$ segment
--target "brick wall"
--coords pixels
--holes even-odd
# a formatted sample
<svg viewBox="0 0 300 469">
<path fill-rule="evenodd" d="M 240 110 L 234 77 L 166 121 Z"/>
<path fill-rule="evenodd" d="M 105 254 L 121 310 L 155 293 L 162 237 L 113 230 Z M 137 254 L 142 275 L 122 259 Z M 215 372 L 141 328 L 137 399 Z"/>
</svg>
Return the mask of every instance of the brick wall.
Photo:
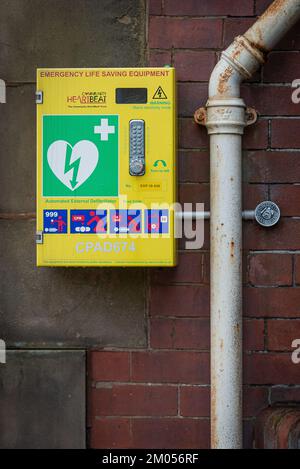
<svg viewBox="0 0 300 469">
<path fill-rule="evenodd" d="M 291 362 L 291 341 L 300 337 L 300 217 L 300 105 L 293 104 L 291 98 L 291 82 L 300 76 L 300 29 L 298 24 L 270 55 L 267 64 L 250 82 L 243 85 L 242 93 L 247 105 L 255 107 L 260 115 L 258 122 L 246 130 L 244 141 L 244 209 L 253 209 L 258 202 L 267 199 L 274 200 L 281 207 L 282 217 L 279 226 L 265 231 L 253 222 L 244 222 L 244 447 L 252 447 L 254 420 L 259 411 L 271 403 L 300 400 L 300 366 Z M 209 238 L 207 225 L 204 248 L 199 251 L 185 251 L 179 242 L 179 266 L 174 269 L 149 269 L 148 317 L 147 321 L 148 347 L 142 350 L 104 350 L 91 353 L 89 371 L 90 384 L 89 407 L 90 443 L 91 447 L 209 448 Z M 209 210 L 209 157 L 206 130 L 194 124 L 192 116 L 195 108 L 205 104 L 207 96 L 207 82 L 220 53 L 237 35 L 245 31 L 270 2 L 263 0 L 186 0 L 182 2 L 171 0 L 150 0 L 148 40 L 149 52 L 149 65 L 156 66 L 171 64 L 177 68 L 179 108 L 179 197 L 181 202 L 205 202 L 205 209 Z"/>
</svg>

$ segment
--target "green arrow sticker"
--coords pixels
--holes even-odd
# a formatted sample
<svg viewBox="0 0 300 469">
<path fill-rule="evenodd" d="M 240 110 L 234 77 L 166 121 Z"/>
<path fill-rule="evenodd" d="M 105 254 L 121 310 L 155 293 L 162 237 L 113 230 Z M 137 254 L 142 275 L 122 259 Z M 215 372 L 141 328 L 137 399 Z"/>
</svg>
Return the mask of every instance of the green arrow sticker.
<svg viewBox="0 0 300 469">
<path fill-rule="evenodd" d="M 118 196 L 118 115 L 91 115 L 87 116 L 71 115 L 62 115 L 60 116 L 43 116 L 43 196 L 70 196 L 74 197 L 91 196 Z"/>
</svg>

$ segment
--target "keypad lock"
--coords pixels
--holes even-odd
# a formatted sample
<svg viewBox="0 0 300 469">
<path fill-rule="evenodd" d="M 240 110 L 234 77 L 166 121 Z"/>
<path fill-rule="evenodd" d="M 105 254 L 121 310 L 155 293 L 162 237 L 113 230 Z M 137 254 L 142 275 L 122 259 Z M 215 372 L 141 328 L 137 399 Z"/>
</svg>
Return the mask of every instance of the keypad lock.
<svg viewBox="0 0 300 469">
<path fill-rule="evenodd" d="M 130 137 L 129 174 L 132 176 L 141 176 L 145 174 L 145 125 L 144 120 L 137 119 L 130 121 L 130 126 L 129 131 Z"/>
</svg>

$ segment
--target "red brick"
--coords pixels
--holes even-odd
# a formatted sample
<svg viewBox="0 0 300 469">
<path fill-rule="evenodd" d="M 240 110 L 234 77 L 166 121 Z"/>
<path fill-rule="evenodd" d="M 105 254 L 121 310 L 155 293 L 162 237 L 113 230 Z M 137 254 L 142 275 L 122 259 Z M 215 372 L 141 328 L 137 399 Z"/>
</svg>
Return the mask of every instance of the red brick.
<svg viewBox="0 0 300 469">
<path fill-rule="evenodd" d="M 160 15 L 162 12 L 162 0 L 148 0 L 149 10 L 149 14 L 152 15 Z"/>
<path fill-rule="evenodd" d="M 151 278 L 153 283 L 165 284 L 169 284 L 181 282 L 188 283 L 197 283 L 208 284 L 209 280 L 209 257 L 207 252 L 187 252 L 179 253 L 177 267 L 173 268 L 154 269 L 151 273 Z"/>
<path fill-rule="evenodd" d="M 90 352 L 90 376 L 93 381 L 128 381 L 130 377 L 130 357 L 128 352 L 121 352 L 99 351 Z"/>
<path fill-rule="evenodd" d="M 300 256 L 298 255 L 296 256 L 295 257 L 295 281 L 297 285 L 300 285 Z"/>
<path fill-rule="evenodd" d="M 253 210 L 256 206 L 258 204 L 263 200 L 269 199 L 268 198 L 268 188 L 266 185 L 260 184 L 248 184 L 244 183 L 242 187 L 243 193 L 243 209 L 246 210 Z"/>
<path fill-rule="evenodd" d="M 178 107 L 179 116 L 187 117 L 193 116 L 195 111 L 200 107 L 205 105 L 207 100 L 208 92 L 208 88 L 207 84 L 197 83 L 180 83 L 178 87 L 178 101 L 179 109 Z"/>
<path fill-rule="evenodd" d="M 149 66 L 154 67 L 162 67 L 166 65 L 171 65 L 171 52 L 169 51 L 162 51 L 150 50 L 149 57 Z"/>
<path fill-rule="evenodd" d="M 161 318 L 156 318 L 151 320 L 151 327 L 150 331 L 151 347 L 158 349 L 188 349 L 209 350 L 209 340 L 210 336 L 209 327 L 209 318 L 201 319 L 190 318 L 188 319 L 183 318 L 179 319 Z"/>
<path fill-rule="evenodd" d="M 247 104 L 247 106 L 255 108 L 261 116 L 299 116 L 299 104 L 294 104 L 291 98 L 292 94 L 292 88 L 290 87 L 278 85 L 246 84 L 241 87 L 241 94 L 244 100 Z"/>
<path fill-rule="evenodd" d="M 244 326 L 243 330 L 244 340 L 243 349 L 249 351 L 256 351 L 264 349 L 264 321 L 259 319 L 255 320 L 244 320 Z"/>
<path fill-rule="evenodd" d="M 276 226 L 269 229 L 265 229 L 254 222 L 248 222 L 244 224 L 244 249 L 255 250 L 282 250 L 287 249 L 289 250 L 300 249 L 300 220 L 298 219 L 282 218 Z"/>
<path fill-rule="evenodd" d="M 152 348 L 161 349 L 188 349 L 209 350 L 210 344 L 210 334 L 209 319 L 192 319 L 156 318 L 151 320 L 151 325 L 150 336 Z M 244 350 L 264 350 L 264 320 L 246 320 L 244 323 Z"/>
<path fill-rule="evenodd" d="M 150 418 L 148 419 L 134 419 L 132 422 L 133 448 L 138 448 L 183 449 L 189 448 L 202 449 L 209 448 L 210 433 L 209 428 L 209 423 L 208 419 L 164 418 L 156 419 Z"/>
<path fill-rule="evenodd" d="M 292 345 L 293 340 L 298 339 L 300 340 L 300 320 L 282 320 L 279 319 L 275 320 L 267 320 L 268 350 L 275 351 L 289 351 L 292 353 L 294 349 Z"/>
<path fill-rule="evenodd" d="M 260 116 L 299 116 L 299 105 L 292 102 L 292 88 L 280 85 L 244 84 L 241 89 L 241 95 L 248 106 L 256 109 Z M 201 83 L 180 83 L 178 88 L 179 110 L 180 116 L 187 117 L 193 116 L 196 109 L 206 104 L 208 93 L 207 84 Z"/>
<path fill-rule="evenodd" d="M 250 355 L 246 355 L 245 359 L 244 376 L 244 382 L 247 384 L 271 384 L 275 383 L 282 384 L 300 384 L 300 380 L 299 365 L 295 364 L 292 362 L 290 353 L 254 353 Z"/>
<path fill-rule="evenodd" d="M 271 5 L 272 1 L 273 0 L 256 0 L 255 11 L 256 14 L 259 15 L 260 15 L 265 12 L 267 8 Z"/>
<path fill-rule="evenodd" d="M 179 182 L 209 182 L 209 153 L 206 151 L 196 151 L 181 150 L 179 153 Z"/>
<path fill-rule="evenodd" d="M 229 46 L 237 35 L 242 35 L 252 26 L 255 21 L 255 18 L 228 18 L 224 20 L 224 48 Z M 242 15 L 237 15 L 240 16 L 244 16 Z"/>
<path fill-rule="evenodd" d="M 95 420 L 91 429 L 90 438 L 90 447 L 95 449 L 106 448 L 127 448 L 131 447 L 130 420 L 125 418 L 103 418 L 99 419 L 95 419 Z"/>
<path fill-rule="evenodd" d="M 243 422 L 243 449 L 253 449 L 254 441 L 254 425 L 255 419 L 245 419 Z"/>
<path fill-rule="evenodd" d="M 132 377 L 133 381 L 140 382 L 171 383 L 208 384 L 209 380 L 209 358 L 208 353 L 204 352 L 170 351 L 160 351 L 158 352 L 133 352 L 132 359 Z"/>
<path fill-rule="evenodd" d="M 179 121 L 179 147 L 193 149 L 191 148 L 208 149 L 209 143 L 206 128 L 195 123 L 193 118 L 181 118 Z M 245 129 L 245 134 L 243 142 L 243 147 L 246 149 L 263 149 L 268 147 L 268 120 L 262 120 L 253 125 Z"/>
<path fill-rule="evenodd" d="M 263 81 L 267 83 L 281 83 L 285 82 L 292 83 L 292 81 L 300 76 L 300 53 L 295 51 L 289 52 L 271 52 L 268 57 L 268 60 L 264 66 L 263 71 Z M 292 91 L 290 88 L 290 95 Z"/>
<path fill-rule="evenodd" d="M 176 73 L 178 81 L 183 81 L 202 82 L 200 81 L 208 82 L 212 71 L 216 63 L 216 56 L 215 52 L 211 51 L 199 51 L 187 50 L 183 51 L 179 50 L 174 52 L 174 65 L 176 69 Z M 207 84 L 206 86 L 206 96 L 207 94 Z"/>
<path fill-rule="evenodd" d="M 277 203 L 280 207 L 281 215 L 286 216 L 300 216 L 300 185 L 289 185 L 281 184 L 279 185 L 271 185 L 270 188 L 271 199 Z"/>
<path fill-rule="evenodd" d="M 204 241 L 204 245 L 200 248 L 204 250 L 209 250 L 210 241 L 210 237 L 209 232 L 210 232 L 209 225 L 209 220 L 205 220 L 204 223 L 204 239 L 200 240 L 200 241 Z M 187 241 L 188 242 L 192 240 L 185 237 L 184 231 L 182 236 L 183 237 L 178 239 L 178 249 L 183 251 L 188 250 L 186 251 L 191 252 L 191 249 L 200 249 L 199 247 L 195 248 L 196 247 L 192 248 L 186 245 Z M 195 232 L 196 227 L 196 223 L 194 220 L 192 224 L 192 228 Z M 190 209 L 187 206 L 186 209 Z M 195 208 L 196 207 L 191 208 L 194 210 Z M 199 226 L 198 224 L 198 228 L 199 230 Z M 199 222 L 202 223 L 202 221 Z"/>
<path fill-rule="evenodd" d="M 255 152 L 249 152 L 244 162 L 244 167 L 245 179 L 250 182 L 263 182 L 267 183 L 269 182 L 290 183 L 299 181 L 300 167 L 300 152 L 268 151 L 257 151 Z"/>
<path fill-rule="evenodd" d="M 168 416 L 177 415 L 177 387 L 173 386 L 129 385 L 115 385 L 93 388 L 92 398 L 93 414 L 96 416 Z"/>
<path fill-rule="evenodd" d="M 209 233 L 208 228 L 209 220 L 186 220 L 182 225 L 182 232 L 178 232 L 178 249 L 186 254 L 188 253 L 192 253 L 196 254 L 200 248 L 202 253 L 209 248 Z M 206 210 L 207 205 L 201 204 L 197 204 L 184 203 L 184 210 L 189 211 L 202 210 Z M 201 276 L 203 272 L 205 275 L 204 281 L 201 280 L 200 283 L 208 283 L 209 279 L 209 269 L 202 263 L 202 269 Z"/>
<path fill-rule="evenodd" d="M 172 0 L 165 0 L 164 12 L 168 15 L 181 15 L 204 16 L 242 16 L 253 15 L 254 9 L 253 0 L 242 1 L 238 0 L 212 0 L 214 1 L 206 0 L 187 0 L 179 2 Z"/>
<path fill-rule="evenodd" d="M 207 149 L 209 145 L 209 141 L 207 133 L 206 128 L 195 123 L 193 118 L 180 118 L 179 121 L 179 148 L 192 148 Z"/>
<path fill-rule="evenodd" d="M 245 132 L 243 140 L 243 149 L 264 149 L 268 147 L 268 121 L 264 119 L 261 119 L 255 124 L 245 128 Z"/>
<path fill-rule="evenodd" d="M 150 17 L 149 32 L 149 48 L 155 48 L 168 49 L 173 47 L 178 48 L 208 48 L 208 49 L 221 47 L 222 43 L 222 19 L 190 19 L 161 17 L 155 16 L 157 17 Z"/>
<path fill-rule="evenodd" d="M 271 286 L 287 286 L 292 284 L 292 256 L 288 254 L 261 253 L 261 254 L 250 255 L 248 258 L 248 280 L 252 285 Z"/>
<path fill-rule="evenodd" d="M 300 148 L 300 131 L 299 133 L 300 125 L 300 119 L 276 119 L 272 120 L 271 127 L 271 144 L 272 148 Z"/>
<path fill-rule="evenodd" d="M 272 387 L 271 388 L 270 398 L 271 400 L 271 404 L 283 402 L 295 402 L 299 403 L 300 401 L 300 386 L 289 386 L 291 387 L 283 386 L 285 387 L 279 386 L 274 386 Z"/>
<path fill-rule="evenodd" d="M 197 184 L 193 183 L 187 184 L 179 184 L 179 202 L 182 204 L 187 203 L 191 203 L 195 204 L 197 203 L 201 203 L 205 204 L 205 210 L 209 210 L 209 202 L 210 204 L 209 195 L 209 185 L 206 183 Z"/>
<path fill-rule="evenodd" d="M 187 417 L 210 417 L 210 388 L 201 386 L 180 386 L 180 415 Z"/>
<path fill-rule="evenodd" d="M 254 387 L 244 386 L 243 395 L 243 409 L 244 417 L 251 417 L 255 416 L 264 408 L 268 406 L 268 387 Z"/>
<path fill-rule="evenodd" d="M 300 288 L 282 287 L 276 288 L 244 288 L 244 315 L 254 317 L 271 317 L 300 318 Z"/>
<path fill-rule="evenodd" d="M 186 285 L 168 286 L 158 286 L 156 285 L 151 287 L 150 298 L 150 315 L 155 316 L 187 316 L 204 317 L 209 315 L 209 287 L 207 286 Z"/>
<path fill-rule="evenodd" d="M 188 183 L 190 184 L 179 184 L 179 201 L 181 204 L 188 203 L 194 203 L 192 204 L 201 203 L 205 204 L 203 209 L 208 211 L 210 206 L 209 189 L 209 184 L 205 183 L 197 184 Z M 258 184 L 243 184 L 243 209 L 251 209 L 255 208 L 257 204 L 264 200 L 268 199 L 268 188 L 266 185 Z"/>
</svg>

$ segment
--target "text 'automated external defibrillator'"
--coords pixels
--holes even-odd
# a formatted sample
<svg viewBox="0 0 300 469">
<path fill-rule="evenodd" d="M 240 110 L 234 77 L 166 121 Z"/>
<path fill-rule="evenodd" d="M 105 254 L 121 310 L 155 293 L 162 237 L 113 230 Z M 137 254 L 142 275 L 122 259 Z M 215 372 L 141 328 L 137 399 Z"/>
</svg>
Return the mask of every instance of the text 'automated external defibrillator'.
<svg viewBox="0 0 300 469">
<path fill-rule="evenodd" d="M 175 164 L 175 76 L 173 67 L 160 68 L 84 69 L 37 69 L 37 108 L 37 266 L 175 266 L 174 214 L 176 169 Z"/>
</svg>

